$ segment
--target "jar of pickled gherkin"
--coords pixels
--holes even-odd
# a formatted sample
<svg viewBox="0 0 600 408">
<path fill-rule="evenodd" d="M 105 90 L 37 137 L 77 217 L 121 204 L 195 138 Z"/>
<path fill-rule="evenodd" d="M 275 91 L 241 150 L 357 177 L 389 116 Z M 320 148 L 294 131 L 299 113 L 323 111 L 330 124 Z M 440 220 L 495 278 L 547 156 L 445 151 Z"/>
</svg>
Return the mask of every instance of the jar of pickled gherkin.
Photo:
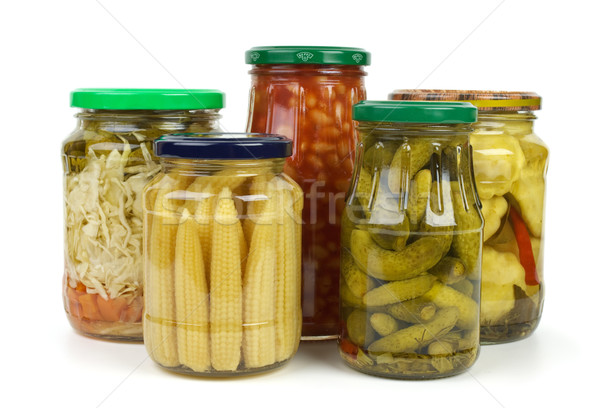
<svg viewBox="0 0 600 408">
<path fill-rule="evenodd" d="M 340 216 L 344 205 L 344 197 L 351 179 L 357 135 L 352 122 L 351 105 L 367 98 L 364 84 L 365 66 L 370 64 L 370 54 L 361 48 L 283 46 L 279 47 L 255 47 L 246 52 L 246 63 L 252 64 L 248 126 L 247 131 L 279 133 L 294 140 L 294 152 L 287 161 L 284 171 L 300 185 L 305 193 L 302 266 L 303 340 L 336 339 L 338 326 L 338 304 Z"/>
<path fill-rule="evenodd" d="M 479 109 L 479 117 L 470 140 L 473 148 L 473 163 L 477 188 L 482 203 L 485 222 L 482 267 L 481 324 L 481 341 L 488 344 L 519 340 L 531 334 L 539 324 L 544 300 L 543 260 L 545 179 L 548 159 L 548 148 L 533 131 L 534 112 L 542 107 L 540 95 L 528 92 L 475 91 L 423 90 L 397 90 L 389 96 L 394 99 L 461 100 L 469 101 Z"/>
<path fill-rule="evenodd" d="M 152 359 L 163 367 L 179 372 L 204 376 L 233 376 L 269 370 L 284 364 L 293 356 L 299 344 L 301 324 L 300 293 L 300 271 L 302 191 L 294 181 L 283 173 L 284 161 L 292 152 L 291 142 L 283 137 L 263 134 L 203 134 L 193 137 L 189 135 L 165 135 L 155 141 L 155 151 L 163 169 L 144 190 L 145 282 L 144 343 Z"/>
<path fill-rule="evenodd" d="M 364 373 L 387 377 L 417 379 L 444 377 L 463 372 L 475 362 L 479 349 L 479 306 L 482 232 L 483 224 L 473 178 L 469 148 L 469 134 L 477 116 L 476 108 L 468 103 L 413 102 L 397 101 L 364 101 L 354 106 L 354 119 L 358 121 L 360 143 L 357 149 L 357 163 L 342 220 L 342 237 L 340 298 L 342 322 L 338 350 L 348 365 Z"/>
<path fill-rule="evenodd" d="M 219 130 L 219 111 L 224 105 L 224 93 L 214 90 L 143 89 L 77 89 L 71 95 L 71 106 L 80 108 L 76 128 L 63 144 L 65 235 L 65 270 L 63 288 L 64 307 L 69 321 L 78 332 L 91 336 L 117 340 L 142 341 L 143 280 L 142 255 L 142 189 L 161 169 L 153 153 L 152 141 L 164 133 L 187 131 L 191 132 Z"/>
</svg>

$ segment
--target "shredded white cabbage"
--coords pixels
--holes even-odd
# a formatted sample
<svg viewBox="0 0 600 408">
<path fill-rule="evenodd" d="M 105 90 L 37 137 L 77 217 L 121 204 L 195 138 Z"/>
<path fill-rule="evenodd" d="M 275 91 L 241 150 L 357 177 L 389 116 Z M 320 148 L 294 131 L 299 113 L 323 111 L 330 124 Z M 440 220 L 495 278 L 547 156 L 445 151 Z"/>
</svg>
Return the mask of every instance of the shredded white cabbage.
<svg viewBox="0 0 600 408">
<path fill-rule="evenodd" d="M 131 151 L 129 143 L 123 139 L 123 151 L 113 150 L 107 156 L 103 155 L 97 156 L 91 149 L 87 159 L 87 166 L 79 173 L 66 176 L 65 202 L 66 216 L 67 275 L 73 287 L 80 280 L 88 289 L 88 293 L 97 293 L 105 299 L 141 291 L 143 281 L 142 224 L 142 194 L 144 186 L 160 169 L 159 165 L 153 161 L 150 153 L 144 144 L 140 144 L 144 163 L 127 166 Z"/>
</svg>

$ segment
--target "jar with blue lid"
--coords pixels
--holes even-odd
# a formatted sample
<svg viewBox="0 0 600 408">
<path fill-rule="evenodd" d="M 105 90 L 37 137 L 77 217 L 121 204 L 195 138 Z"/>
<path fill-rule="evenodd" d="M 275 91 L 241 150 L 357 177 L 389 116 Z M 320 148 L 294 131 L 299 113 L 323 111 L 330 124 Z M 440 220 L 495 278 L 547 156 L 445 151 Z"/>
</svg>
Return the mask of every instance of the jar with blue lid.
<svg viewBox="0 0 600 408">
<path fill-rule="evenodd" d="M 265 371 L 281 366 L 293 356 L 299 344 L 302 317 L 300 306 L 300 273 L 302 192 L 299 186 L 283 172 L 285 160 L 292 152 L 291 141 L 279 136 L 260 134 L 205 133 L 163 136 L 155 141 L 155 153 L 160 160 L 161 171 L 144 190 L 145 282 L 144 343 L 152 359 L 162 367 L 182 373 L 204 376 L 233 376 Z"/>
</svg>

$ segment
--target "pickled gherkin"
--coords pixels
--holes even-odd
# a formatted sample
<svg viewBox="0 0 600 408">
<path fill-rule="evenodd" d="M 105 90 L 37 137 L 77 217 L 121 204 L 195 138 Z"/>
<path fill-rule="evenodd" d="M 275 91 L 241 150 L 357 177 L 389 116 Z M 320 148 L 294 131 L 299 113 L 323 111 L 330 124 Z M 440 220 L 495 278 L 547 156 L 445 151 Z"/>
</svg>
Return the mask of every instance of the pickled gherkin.
<svg viewBox="0 0 600 408">
<path fill-rule="evenodd" d="M 406 115 L 401 107 L 385 118 L 376 118 L 371 122 L 358 116 L 361 141 L 359 148 L 368 150 L 357 154 L 359 160 L 344 213 L 348 215 L 342 222 L 342 254 L 340 286 L 343 327 L 340 338 L 340 355 L 349 366 L 368 374 L 397 378 L 436 378 L 461 373 L 474 363 L 479 351 L 478 337 L 473 338 L 473 331 L 478 333 L 481 248 L 483 225 L 471 171 L 468 150 L 469 123 L 475 120 L 472 107 L 460 103 L 453 108 L 469 111 L 462 124 L 446 125 L 423 123 L 399 123 L 391 119 L 398 115 Z M 437 104 L 432 102 L 421 107 L 426 111 Z M 361 102 L 354 110 L 360 112 Z"/>
</svg>

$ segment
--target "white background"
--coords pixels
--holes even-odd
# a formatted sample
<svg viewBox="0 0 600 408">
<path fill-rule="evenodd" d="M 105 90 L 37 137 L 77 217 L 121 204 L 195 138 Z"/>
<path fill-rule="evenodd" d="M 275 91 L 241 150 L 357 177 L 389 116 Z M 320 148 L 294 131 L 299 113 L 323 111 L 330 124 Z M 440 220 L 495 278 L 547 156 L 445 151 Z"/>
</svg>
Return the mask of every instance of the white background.
<svg viewBox="0 0 600 408">
<path fill-rule="evenodd" d="M 2 386 L 0 406 L 59 405 L 66 407 L 169 406 L 213 406 L 232 403 L 254 406 L 356 406 L 523 407 L 575 404 L 591 397 L 587 406 L 596 405 L 599 362 L 597 297 L 600 293 L 598 194 L 599 107 L 598 12 L 593 1 L 454 0 L 450 1 L 264 1 L 230 2 L 79 0 L 75 1 L 3 1 L 0 12 L 0 164 L 1 264 L 0 327 Z M 96 341 L 75 334 L 65 319 L 61 301 L 62 255 L 62 189 L 60 145 L 75 125 L 74 109 L 69 108 L 69 92 L 78 87 L 158 87 L 219 88 L 228 93 L 223 125 L 229 131 L 244 131 L 249 83 L 243 52 L 254 45 L 353 45 L 373 52 L 366 82 L 370 99 L 383 99 L 395 88 L 501 89 L 535 91 L 545 99 L 535 128 L 551 149 L 546 212 L 546 304 L 541 325 L 532 337 L 517 343 L 484 347 L 478 361 L 469 372 L 449 379 L 421 382 L 386 380 L 357 373 L 341 364 L 334 343 L 303 344 L 292 363 L 271 374 L 236 380 L 205 380 L 175 375 L 160 369 L 148 359 L 143 346 Z"/>
</svg>

